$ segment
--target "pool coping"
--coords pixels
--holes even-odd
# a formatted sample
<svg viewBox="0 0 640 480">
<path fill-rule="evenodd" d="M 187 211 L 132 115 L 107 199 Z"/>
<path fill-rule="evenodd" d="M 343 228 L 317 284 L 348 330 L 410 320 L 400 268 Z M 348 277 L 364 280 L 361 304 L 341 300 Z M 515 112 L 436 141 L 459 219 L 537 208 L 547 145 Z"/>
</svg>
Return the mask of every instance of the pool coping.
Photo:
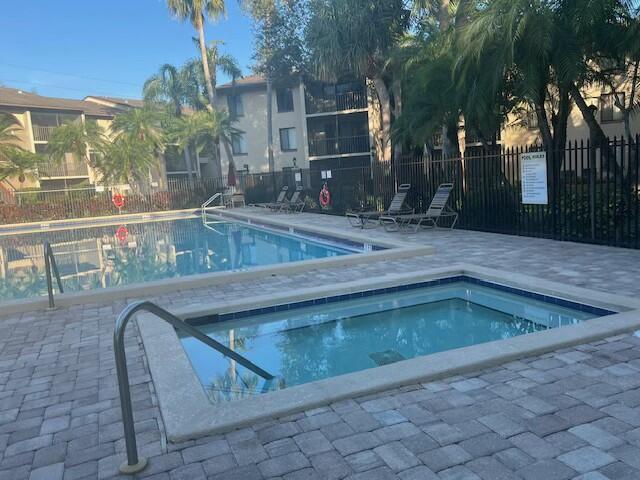
<svg viewBox="0 0 640 480">
<path fill-rule="evenodd" d="M 562 284 L 534 277 L 464 264 L 457 264 L 450 267 L 432 269 L 419 274 L 392 274 L 379 279 L 365 279 L 334 285 L 307 288 L 278 295 L 263 295 L 244 300 L 196 305 L 171 311 L 182 318 L 194 318 L 212 313 L 225 313 L 305 300 L 322 296 L 339 295 L 383 287 L 392 287 L 460 275 L 466 275 L 483 280 L 620 312 L 574 325 L 442 352 L 292 387 L 253 398 L 215 405 L 208 398 L 175 331 L 167 324 L 147 314 L 138 315 L 138 324 L 164 423 L 167 440 L 177 442 L 244 427 L 254 423 L 325 405 L 342 400 L 411 384 L 435 380 L 504 363 L 515 360 L 640 329 L 640 301 L 634 299 Z"/>
<path fill-rule="evenodd" d="M 126 214 L 91 217 L 57 220 L 0 225 L 0 236 L 9 235 L 18 235 L 34 233 L 41 233 L 68 229 L 77 226 L 84 228 L 89 228 L 124 224 L 133 222 L 138 223 L 145 223 L 149 221 L 159 221 L 164 220 L 179 219 L 187 215 L 198 215 L 202 209 L 196 208 L 171 210 L 163 211 L 134 213 Z M 207 210 L 213 210 L 218 209 L 221 207 L 208 207 Z"/>
<path fill-rule="evenodd" d="M 320 233 L 321 230 L 335 238 L 363 244 L 375 244 L 386 249 L 351 254 L 340 256 L 299 261 L 281 264 L 275 264 L 243 270 L 206 273 L 188 276 L 163 279 L 145 283 L 138 283 L 108 288 L 55 294 L 56 307 L 60 308 L 89 303 L 100 303 L 133 298 L 152 297 L 180 290 L 193 289 L 280 275 L 289 275 L 316 269 L 355 265 L 435 254 L 435 248 L 431 246 L 385 239 L 373 241 L 361 232 L 347 232 L 331 229 L 321 229 L 305 226 L 298 229 Z M 46 309 L 48 308 L 48 300 L 46 296 L 0 302 L 0 318 L 4 316 Z M 146 221 L 170 220 L 172 218 L 183 218 L 186 213 L 194 214 L 194 210 L 173 211 L 173 217 L 165 218 L 159 215 Z M 269 224 L 271 220 L 263 220 L 263 224 Z M 277 221 L 280 227 L 285 225 L 281 222 Z M 242 221 L 240 217 L 236 220 Z"/>
</svg>

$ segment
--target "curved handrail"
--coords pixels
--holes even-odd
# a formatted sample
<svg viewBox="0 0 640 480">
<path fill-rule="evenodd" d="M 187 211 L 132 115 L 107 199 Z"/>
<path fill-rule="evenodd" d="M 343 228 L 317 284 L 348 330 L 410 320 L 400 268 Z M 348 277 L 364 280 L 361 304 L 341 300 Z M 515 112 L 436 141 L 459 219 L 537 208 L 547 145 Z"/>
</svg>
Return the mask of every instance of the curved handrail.
<svg viewBox="0 0 640 480">
<path fill-rule="evenodd" d="M 138 457 L 132 409 L 129 382 L 124 342 L 124 333 L 129 320 L 138 312 L 144 310 L 164 320 L 177 329 L 181 329 L 193 337 L 242 365 L 266 380 L 273 380 L 275 377 L 259 367 L 246 358 L 206 335 L 166 310 L 149 301 L 141 301 L 130 304 L 121 312 L 116 321 L 113 340 L 117 375 L 127 455 L 127 462 L 120 465 L 120 472 L 128 474 L 135 473 L 145 468 L 147 462 L 145 458 Z"/>
<path fill-rule="evenodd" d="M 49 308 L 55 308 L 51 270 L 53 270 L 57 283 L 59 292 L 64 293 L 61 279 L 55 258 L 53 250 L 49 242 L 45 241 L 43 245 L 45 265 L 45 271 L 49 304 Z"/>
<path fill-rule="evenodd" d="M 218 192 L 211 197 L 205 202 L 201 205 L 201 212 L 204 216 L 205 210 L 206 208 L 213 203 L 216 199 L 221 198 L 222 198 L 222 193 Z"/>
</svg>

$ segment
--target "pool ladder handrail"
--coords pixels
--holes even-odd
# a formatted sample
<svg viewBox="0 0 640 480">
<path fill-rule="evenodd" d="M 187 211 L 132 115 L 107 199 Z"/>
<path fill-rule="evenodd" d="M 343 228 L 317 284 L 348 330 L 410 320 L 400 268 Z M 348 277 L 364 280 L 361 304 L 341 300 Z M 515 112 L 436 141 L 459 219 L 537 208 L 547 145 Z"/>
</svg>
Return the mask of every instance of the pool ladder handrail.
<svg viewBox="0 0 640 480">
<path fill-rule="evenodd" d="M 59 292 L 60 294 L 64 293 L 64 289 L 62 283 L 54 253 L 49 241 L 45 241 L 43 245 L 45 265 L 45 273 L 46 277 L 49 308 L 51 309 L 55 308 L 52 275 L 52 269 L 55 276 Z"/>
<path fill-rule="evenodd" d="M 216 200 L 220 197 L 220 206 L 223 206 L 223 195 L 221 192 L 217 192 L 201 205 L 201 213 L 204 217 L 206 213 L 206 209 Z"/>
<path fill-rule="evenodd" d="M 120 466 L 121 473 L 132 474 L 140 471 L 146 467 L 147 459 L 138 456 L 131 400 L 130 389 L 124 341 L 124 335 L 126 327 L 131 318 L 139 311 L 146 311 L 167 322 L 176 329 L 180 329 L 211 348 L 232 359 L 261 377 L 268 381 L 276 378 L 243 356 L 204 334 L 194 327 L 166 310 L 149 301 L 139 301 L 130 304 L 121 312 L 116 321 L 113 341 L 116 365 L 117 377 L 124 430 L 127 456 L 127 461 Z"/>
</svg>

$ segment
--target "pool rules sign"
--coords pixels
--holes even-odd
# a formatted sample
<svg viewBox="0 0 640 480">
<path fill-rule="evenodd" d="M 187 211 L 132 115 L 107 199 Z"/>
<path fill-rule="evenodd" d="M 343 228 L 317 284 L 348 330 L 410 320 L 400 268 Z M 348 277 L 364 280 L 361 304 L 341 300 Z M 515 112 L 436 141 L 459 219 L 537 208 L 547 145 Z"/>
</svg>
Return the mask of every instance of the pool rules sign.
<svg viewBox="0 0 640 480">
<path fill-rule="evenodd" d="M 546 152 L 530 152 L 528 153 L 522 153 L 520 157 L 521 163 L 521 170 L 522 204 L 548 204 L 547 164 Z"/>
</svg>

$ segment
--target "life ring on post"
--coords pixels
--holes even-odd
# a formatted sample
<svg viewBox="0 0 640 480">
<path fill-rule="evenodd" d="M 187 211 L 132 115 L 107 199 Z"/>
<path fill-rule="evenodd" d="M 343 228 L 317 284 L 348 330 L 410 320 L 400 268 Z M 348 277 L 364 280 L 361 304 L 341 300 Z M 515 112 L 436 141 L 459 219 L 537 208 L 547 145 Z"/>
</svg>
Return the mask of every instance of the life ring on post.
<svg viewBox="0 0 640 480">
<path fill-rule="evenodd" d="M 116 208 L 120 209 L 124 207 L 125 203 L 125 199 L 123 195 L 119 193 L 115 193 L 112 197 L 112 202 Z"/>
<path fill-rule="evenodd" d="M 319 203 L 321 204 L 322 208 L 327 208 L 331 200 L 331 195 L 328 189 L 328 187 L 327 183 L 324 183 L 322 190 L 320 191 L 319 198 Z"/>
<path fill-rule="evenodd" d="M 129 235 L 128 229 L 124 225 L 120 225 L 116 231 L 115 235 L 118 240 L 122 244 L 126 243 L 127 240 Z"/>
</svg>

